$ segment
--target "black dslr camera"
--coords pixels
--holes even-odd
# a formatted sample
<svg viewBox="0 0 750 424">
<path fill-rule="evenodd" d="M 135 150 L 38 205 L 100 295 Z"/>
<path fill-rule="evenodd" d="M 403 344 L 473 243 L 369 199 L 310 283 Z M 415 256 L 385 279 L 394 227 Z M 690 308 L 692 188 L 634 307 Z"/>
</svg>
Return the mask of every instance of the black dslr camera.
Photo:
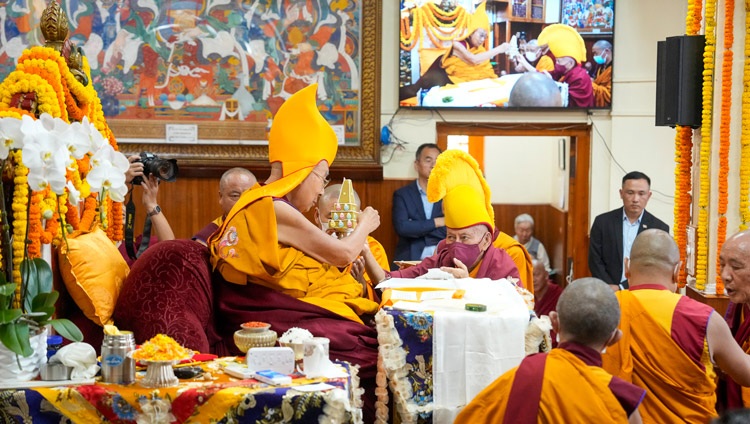
<svg viewBox="0 0 750 424">
<path fill-rule="evenodd" d="M 139 154 L 141 159 L 135 160 L 143 163 L 143 171 L 144 177 L 148 177 L 153 174 L 160 180 L 168 182 L 173 182 L 176 178 L 178 170 L 176 159 L 161 159 L 153 153 L 147 152 L 143 152 Z M 132 180 L 132 184 L 137 185 L 141 185 L 143 181 L 143 177 L 137 176 Z"/>
</svg>

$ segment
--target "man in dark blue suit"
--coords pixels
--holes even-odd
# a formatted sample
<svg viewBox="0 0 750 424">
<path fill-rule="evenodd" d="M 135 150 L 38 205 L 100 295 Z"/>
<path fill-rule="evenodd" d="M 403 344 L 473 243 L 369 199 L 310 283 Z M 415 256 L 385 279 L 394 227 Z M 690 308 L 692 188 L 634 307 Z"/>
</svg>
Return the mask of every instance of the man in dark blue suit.
<svg viewBox="0 0 750 424">
<path fill-rule="evenodd" d="M 647 203 L 651 196 L 650 185 L 650 178 L 645 174 L 634 170 L 623 177 L 620 195 L 624 206 L 602 214 L 596 217 L 590 232 L 588 263 L 591 275 L 606 282 L 615 290 L 628 289 L 628 283 L 624 273 L 624 258 L 630 258 L 630 249 L 636 236 L 646 229 L 659 229 L 669 233 L 669 226 L 645 210 Z"/>
<path fill-rule="evenodd" d="M 446 237 L 445 221 L 441 201 L 434 203 L 427 202 L 426 189 L 429 176 L 441 151 L 436 144 L 429 143 L 420 145 L 417 150 L 414 165 L 418 177 L 416 181 L 395 191 L 393 196 L 392 211 L 393 226 L 399 237 L 394 256 L 395 261 L 419 260 L 432 255 L 438 243 Z"/>
</svg>

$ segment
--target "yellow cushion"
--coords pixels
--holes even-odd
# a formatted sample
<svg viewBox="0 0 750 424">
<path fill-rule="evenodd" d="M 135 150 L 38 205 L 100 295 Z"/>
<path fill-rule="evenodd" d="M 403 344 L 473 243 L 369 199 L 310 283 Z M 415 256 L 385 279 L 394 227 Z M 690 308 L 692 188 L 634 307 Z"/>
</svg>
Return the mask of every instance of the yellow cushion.
<svg viewBox="0 0 750 424">
<path fill-rule="evenodd" d="M 67 236 L 67 247 L 64 241 L 59 250 L 59 268 L 67 290 L 78 306 L 87 317 L 100 326 L 113 324 L 112 316 L 122 284 L 129 273 L 129 267 L 115 245 L 100 228 L 96 227 L 93 231 L 89 232 L 78 231 Z"/>
</svg>

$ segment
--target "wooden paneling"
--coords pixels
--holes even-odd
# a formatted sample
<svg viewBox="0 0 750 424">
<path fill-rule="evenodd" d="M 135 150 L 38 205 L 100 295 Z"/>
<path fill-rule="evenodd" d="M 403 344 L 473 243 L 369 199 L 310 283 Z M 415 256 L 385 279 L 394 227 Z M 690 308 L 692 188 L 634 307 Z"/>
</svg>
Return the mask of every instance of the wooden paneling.
<svg viewBox="0 0 750 424">
<path fill-rule="evenodd" d="M 729 302 L 729 298 L 725 295 L 707 295 L 700 292 L 690 286 L 685 287 L 686 295 L 691 298 L 712 307 L 722 316 L 724 316 L 728 307 Z"/>
<path fill-rule="evenodd" d="M 177 238 L 188 238 L 222 213 L 218 203 L 218 188 L 219 178 L 187 178 L 179 177 L 175 182 L 161 184 L 158 197 L 159 203 Z M 513 236 L 513 221 L 519 213 L 530 213 L 536 221 L 536 235 L 544 244 L 550 255 L 553 267 L 559 270 L 564 270 L 564 258 L 566 214 L 548 205 L 493 205 L 495 211 L 497 227 Z M 380 212 L 381 226 L 371 234 L 381 243 L 391 259 L 398 239 L 392 224 L 392 196 L 394 191 L 414 181 L 402 179 L 391 179 L 379 181 L 353 181 L 354 187 L 360 196 L 364 206 L 371 206 Z M 140 198 L 142 189 L 137 185 L 133 192 L 133 199 L 136 205 L 136 234 L 142 231 L 145 214 Z M 308 212 L 308 219 L 313 216 Z"/>
<path fill-rule="evenodd" d="M 555 281 L 559 284 L 564 285 L 564 277 L 569 270 L 568 264 L 565 258 L 565 250 L 567 242 L 567 219 L 568 213 L 560 210 L 550 205 L 540 204 L 517 205 L 503 204 L 493 204 L 496 225 L 502 231 L 512 236 L 514 235 L 514 223 L 515 217 L 523 213 L 527 213 L 533 217 L 535 222 L 534 236 L 542 242 L 550 258 L 551 267 L 556 270 Z"/>
</svg>

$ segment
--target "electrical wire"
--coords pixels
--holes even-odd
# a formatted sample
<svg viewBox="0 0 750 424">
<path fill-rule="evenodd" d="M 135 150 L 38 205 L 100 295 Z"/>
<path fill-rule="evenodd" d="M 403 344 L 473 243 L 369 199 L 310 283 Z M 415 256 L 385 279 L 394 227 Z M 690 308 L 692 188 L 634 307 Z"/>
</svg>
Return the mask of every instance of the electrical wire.
<svg viewBox="0 0 750 424">
<path fill-rule="evenodd" d="M 588 121 L 598 136 L 609 155 L 611 159 L 617 166 L 624 175 L 628 173 L 622 165 L 618 162 L 610 148 L 607 144 L 606 141 L 593 120 L 589 114 Z M 667 199 L 664 203 L 669 203 L 669 201 L 674 202 L 674 196 L 662 192 L 651 187 L 651 191 Z"/>
</svg>

